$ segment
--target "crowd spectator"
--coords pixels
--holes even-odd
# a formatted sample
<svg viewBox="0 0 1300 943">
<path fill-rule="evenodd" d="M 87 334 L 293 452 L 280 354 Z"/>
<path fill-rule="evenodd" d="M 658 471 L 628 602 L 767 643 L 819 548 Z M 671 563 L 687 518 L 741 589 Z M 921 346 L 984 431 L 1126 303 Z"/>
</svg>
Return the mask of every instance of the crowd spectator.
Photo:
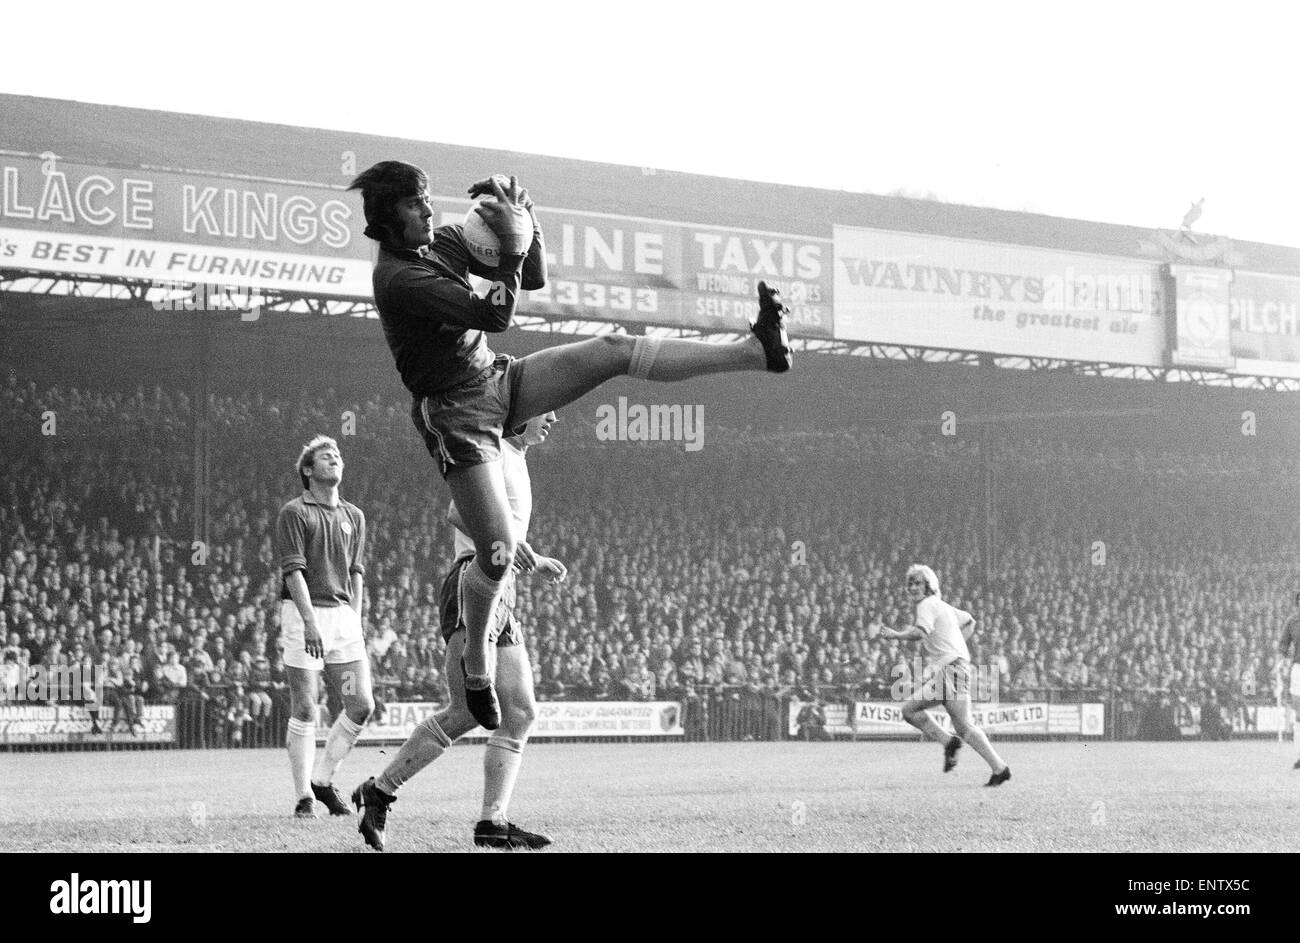
<svg viewBox="0 0 1300 943">
<path fill-rule="evenodd" d="M 17 652 L 7 649 L 3 652 L 3 661 L 0 665 L 0 701 L 11 701 L 17 699 L 19 681 L 22 676 L 22 670 L 19 664 Z"/>
<path fill-rule="evenodd" d="M 1224 712 L 1216 689 L 1210 688 L 1206 694 L 1205 698 L 1200 707 L 1200 726 L 1202 739 L 1210 740 L 1227 740 L 1232 738 L 1232 726 Z"/>
<path fill-rule="evenodd" d="M 180 660 L 179 652 L 172 647 L 169 651 L 167 662 L 157 670 L 157 687 L 160 698 L 164 703 L 176 703 L 180 693 L 189 687 L 189 673 Z"/>
<path fill-rule="evenodd" d="M 827 719 L 826 712 L 820 699 L 814 699 L 802 705 L 796 719 L 798 739 L 806 741 L 828 740 L 832 737 L 826 729 Z"/>
<path fill-rule="evenodd" d="M 270 691 L 272 680 L 271 665 L 265 654 L 260 652 L 255 657 L 247 650 L 243 650 L 240 657 L 247 667 L 249 679 L 248 708 L 252 720 L 259 725 L 263 723 L 270 717 L 273 704 Z"/>
<path fill-rule="evenodd" d="M 925 559 L 942 574 L 945 594 L 977 615 L 972 655 L 996 675 L 1002 699 L 1124 695 L 1139 709 L 1153 697 L 1148 733 L 1164 710 L 1214 700 L 1225 723 L 1240 723 L 1244 704 L 1266 693 L 1275 638 L 1293 591 L 1297 538 L 1287 530 L 1300 505 L 1290 481 L 1294 455 L 1253 451 L 1161 451 L 1050 440 L 1009 442 L 996 457 L 1000 494 L 996 559 L 982 557 L 980 506 L 969 485 L 974 442 L 933 443 L 913 431 L 710 430 L 710 445 L 690 462 L 666 461 L 660 443 L 601 442 L 579 421 L 530 459 L 534 490 L 533 543 L 569 566 L 565 585 L 520 578 L 517 608 L 543 699 L 698 699 L 710 685 L 757 694 L 806 688 L 826 697 L 888 697 L 898 664 L 916 651 L 878 638 L 881 625 L 900 625 L 908 613 L 898 585 L 907 563 Z M 210 397 L 208 412 L 214 455 L 207 540 L 200 554 L 192 544 L 190 449 L 194 404 L 187 393 L 157 389 L 120 392 L 33 386 L 11 376 L 0 382 L 0 419 L 7 465 L 0 487 L 0 636 L 6 675 L 29 664 L 116 664 L 116 688 L 135 686 L 132 705 L 220 695 L 222 723 L 262 722 L 283 704 L 287 681 L 277 648 L 279 583 L 271 533 L 277 508 L 297 490 L 284 462 L 310 434 L 338 423 L 332 392 L 277 398 L 254 392 Z M 366 511 L 370 526 L 365 615 L 376 676 L 386 698 L 445 696 L 436 598 L 452 547 L 442 502 L 429 499 L 428 464 L 410 430 L 406 404 L 377 397 L 352 405 L 359 435 L 342 440 L 349 469 L 344 494 Z M 58 436 L 20 435 L 45 409 L 59 415 Z"/>
</svg>

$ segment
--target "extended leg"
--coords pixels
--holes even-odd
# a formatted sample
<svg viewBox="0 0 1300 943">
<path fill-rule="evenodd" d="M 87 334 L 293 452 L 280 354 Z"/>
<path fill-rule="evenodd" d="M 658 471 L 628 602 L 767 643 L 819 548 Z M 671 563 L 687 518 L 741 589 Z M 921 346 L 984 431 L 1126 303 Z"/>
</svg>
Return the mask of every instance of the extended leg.
<svg viewBox="0 0 1300 943">
<path fill-rule="evenodd" d="M 451 744 L 476 726 L 476 722 L 469 712 L 465 699 L 464 677 L 461 670 L 465 634 L 462 630 L 451 637 L 447 644 L 445 668 L 450 697 L 448 706 L 418 725 L 379 777 L 369 779 L 354 790 L 352 800 L 358 811 L 364 810 L 358 828 L 367 844 L 379 852 L 384 850 L 387 812 L 402 785 L 441 756 Z"/>
<path fill-rule="evenodd" d="M 969 701 L 956 699 L 945 704 L 958 736 L 964 741 L 970 744 L 989 765 L 993 773 L 987 785 L 996 786 L 1010 778 L 1010 769 L 992 746 L 985 733 L 971 722 Z"/>
<path fill-rule="evenodd" d="M 521 375 L 514 411 L 507 423 L 511 425 L 569 404 L 614 377 L 623 375 L 652 381 L 673 382 L 709 374 L 739 371 L 762 371 L 783 372 L 789 369 L 791 358 L 784 325 L 785 310 L 778 293 L 759 283 L 760 313 L 750 336 L 740 341 L 718 344 L 685 339 L 609 335 L 539 351 L 520 360 Z"/>
<path fill-rule="evenodd" d="M 553 843 L 548 836 L 524 830 L 508 821 L 507 813 L 522 760 L 522 752 L 536 715 L 532 673 L 526 649 L 522 644 L 499 647 L 496 677 L 502 700 L 502 726 L 489 739 L 484 754 L 484 787 L 482 813 L 475 828 L 474 841 L 477 846 L 502 849 L 541 849 Z"/>
<path fill-rule="evenodd" d="M 905 703 L 902 709 L 903 716 L 905 721 L 919 730 L 927 737 L 941 743 L 945 743 L 950 739 L 950 735 L 929 715 L 928 709 L 939 706 L 940 701 L 918 700 L 912 700 Z"/>
<path fill-rule="evenodd" d="M 950 772 L 956 765 L 956 754 L 962 743 L 959 737 L 948 734 L 928 713 L 929 708 L 938 706 L 943 702 L 932 700 L 910 700 L 904 704 L 902 711 L 905 720 L 929 738 L 944 744 L 944 753 L 943 772 Z"/>
</svg>

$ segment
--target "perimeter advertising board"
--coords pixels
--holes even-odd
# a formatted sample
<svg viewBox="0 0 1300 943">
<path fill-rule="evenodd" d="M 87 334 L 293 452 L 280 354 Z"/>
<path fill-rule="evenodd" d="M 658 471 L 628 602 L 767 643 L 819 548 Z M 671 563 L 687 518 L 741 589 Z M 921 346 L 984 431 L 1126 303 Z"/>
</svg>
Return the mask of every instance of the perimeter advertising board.
<svg viewBox="0 0 1300 943">
<path fill-rule="evenodd" d="M 97 721 L 85 707 L 77 705 L 0 704 L 0 744 L 77 744 L 114 742 L 136 744 L 143 743 L 158 744 L 176 742 L 175 706 L 171 705 L 145 705 L 133 732 L 124 718 L 111 709 L 101 710 Z"/>
<path fill-rule="evenodd" d="M 1001 735 L 1022 736 L 1069 735 L 1090 737 L 1104 735 L 1104 705 L 1095 703 L 1058 705 L 1037 702 L 972 704 L 972 721 L 987 732 Z M 826 718 L 825 731 L 832 736 L 895 737 L 916 737 L 920 733 L 903 719 L 901 701 L 859 701 L 852 704 L 823 704 Z M 800 736 L 800 715 L 807 702 L 795 700 L 789 704 L 789 736 Z M 928 712 L 945 731 L 952 732 L 951 720 L 941 708 Z"/>
<path fill-rule="evenodd" d="M 680 703 L 656 701 L 644 702 L 561 702 L 538 702 L 536 719 L 530 733 L 531 738 L 572 738 L 684 736 Z M 393 702 L 386 704 L 383 714 L 373 719 L 361 731 L 359 742 L 404 741 L 417 726 L 445 706 L 432 702 Z M 324 741 L 330 729 L 323 720 L 317 731 L 317 741 Z M 489 734 L 477 726 L 467 738 L 486 738 Z"/>
</svg>

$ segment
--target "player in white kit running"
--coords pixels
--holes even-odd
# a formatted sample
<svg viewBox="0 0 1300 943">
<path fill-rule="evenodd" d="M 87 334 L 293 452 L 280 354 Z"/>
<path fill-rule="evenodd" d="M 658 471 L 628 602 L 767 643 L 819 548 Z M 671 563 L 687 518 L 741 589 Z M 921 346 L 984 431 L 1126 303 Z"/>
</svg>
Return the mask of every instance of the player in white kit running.
<svg viewBox="0 0 1300 943">
<path fill-rule="evenodd" d="M 937 574 L 928 566 L 915 564 L 908 568 L 906 579 L 907 594 L 916 606 L 913 624 L 904 630 L 882 629 L 880 635 L 886 638 L 922 641 L 925 654 L 926 678 L 919 693 L 914 691 L 902 708 L 905 720 L 931 738 L 945 743 L 943 772 L 948 772 L 956 766 L 956 754 L 965 740 L 990 764 L 992 774 L 986 786 L 996 787 L 1011 778 L 1010 769 L 993 748 L 984 732 L 971 722 L 970 655 L 967 642 L 976 621 L 970 614 L 942 600 Z M 949 736 L 926 711 L 942 705 L 951 718 L 957 736 Z"/>
</svg>

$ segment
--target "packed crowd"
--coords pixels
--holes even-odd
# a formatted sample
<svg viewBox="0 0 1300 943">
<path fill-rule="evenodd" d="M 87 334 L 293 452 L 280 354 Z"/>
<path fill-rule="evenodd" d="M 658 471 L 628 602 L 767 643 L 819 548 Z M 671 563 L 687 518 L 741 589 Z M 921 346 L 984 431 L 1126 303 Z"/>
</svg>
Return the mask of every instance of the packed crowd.
<svg viewBox="0 0 1300 943">
<path fill-rule="evenodd" d="M 845 430 L 709 429 L 706 448 L 690 453 L 674 442 L 601 442 L 575 411 L 528 457 L 534 480 L 533 546 L 567 564 L 570 577 L 560 586 L 521 579 L 518 605 L 541 699 L 689 699 L 703 687 L 724 685 L 777 695 L 886 698 L 914 647 L 878 638 L 879 627 L 905 623 L 902 574 L 910 561 L 927 561 L 942 575 L 944 595 L 977 615 L 973 660 L 994 671 L 1003 700 L 1156 692 L 1198 703 L 1214 690 L 1227 704 L 1272 692 L 1274 646 L 1295 587 L 1296 538 L 1285 523 L 1299 510 L 1285 460 L 1246 451 L 1191 455 L 1002 438 L 994 455 L 998 500 L 994 559 L 984 559 L 981 472 L 975 444 L 877 426 Z M 413 430 L 403 401 L 338 402 L 330 391 L 278 399 L 253 392 L 209 399 L 208 541 L 192 542 L 194 404 L 184 392 L 39 389 L 12 376 L 0 380 L 0 424 L 6 467 L 0 479 L 0 682 L 27 664 L 83 663 L 102 666 L 117 699 L 131 706 L 207 697 L 239 722 L 263 723 L 286 690 L 277 644 L 279 583 L 272 539 L 276 511 L 300 490 L 292 464 L 302 443 L 316 431 L 338 436 L 347 467 L 341 493 L 366 512 L 369 531 L 366 622 L 381 700 L 444 699 L 437 598 L 452 546 L 444 489 Z"/>
</svg>

